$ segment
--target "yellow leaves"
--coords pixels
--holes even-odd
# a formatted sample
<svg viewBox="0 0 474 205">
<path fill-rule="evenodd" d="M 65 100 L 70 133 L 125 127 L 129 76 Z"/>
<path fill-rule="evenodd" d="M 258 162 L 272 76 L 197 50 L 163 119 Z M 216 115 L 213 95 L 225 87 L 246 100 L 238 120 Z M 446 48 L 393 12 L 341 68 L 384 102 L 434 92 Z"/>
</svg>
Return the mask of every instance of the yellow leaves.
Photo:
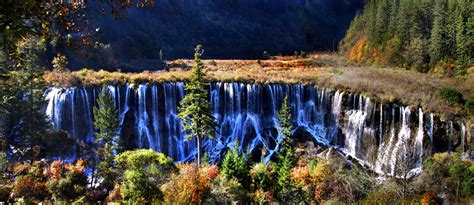
<svg viewBox="0 0 474 205">
<path fill-rule="evenodd" d="M 309 167 L 307 166 L 303 166 L 305 167 L 296 167 L 292 170 L 291 177 L 291 178 L 298 186 L 303 187 L 308 185 L 311 183 Z"/>
<path fill-rule="evenodd" d="M 367 39 L 362 39 L 358 40 L 358 41 L 356 45 L 357 45 L 357 59 L 356 59 L 358 63 L 361 63 L 363 59 L 365 46 L 366 40 Z"/>
<path fill-rule="evenodd" d="M 352 61 L 356 61 L 357 57 L 357 53 L 356 46 L 353 46 L 350 51 L 349 54 L 349 59 Z"/>
<path fill-rule="evenodd" d="M 360 39 L 356 41 L 356 43 L 351 49 L 349 53 L 349 58 L 351 61 L 355 61 L 359 63 L 362 63 L 364 59 L 364 55 L 368 45 L 367 44 L 367 38 L 365 37 Z"/>
<path fill-rule="evenodd" d="M 308 189 L 309 188 L 318 186 L 318 184 L 322 183 L 326 177 L 330 176 L 331 173 L 329 165 L 326 161 L 319 160 L 315 162 L 318 164 L 314 167 L 312 167 L 307 163 L 303 166 L 298 166 L 294 168 L 293 169 L 291 173 L 291 178 L 294 183 L 299 187 Z"/>
<path fill-rule="evenodd" d="M 161 189 L 164 195 L 165 203 L 190 204 L 199 204 L 209 195 L 210 191 L 210 185 L 208 177 L 208 169 L 204 168 L 200 168 L 195 164 L 179 164 L 176 166 L 180 169 L 179 174 L 172 174 L 170 181 L 162 186 Z"/>
</svg>

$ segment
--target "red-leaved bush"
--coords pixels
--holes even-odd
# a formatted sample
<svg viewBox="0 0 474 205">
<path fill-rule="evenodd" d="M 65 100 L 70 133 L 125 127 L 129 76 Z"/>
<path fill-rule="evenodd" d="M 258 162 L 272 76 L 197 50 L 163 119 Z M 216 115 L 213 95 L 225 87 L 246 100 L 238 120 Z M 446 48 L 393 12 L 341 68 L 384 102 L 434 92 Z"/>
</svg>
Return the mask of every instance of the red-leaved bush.
<svg viewBox="0 0 474 205">
<path fill-rule="evenodd" d="M 219 167 L 216 165 L 212 165 L 208 167 L 207 170 L 207 175 L 209 180 L 213 180 L 218 176 L 219 172 Z"/>
</svg>

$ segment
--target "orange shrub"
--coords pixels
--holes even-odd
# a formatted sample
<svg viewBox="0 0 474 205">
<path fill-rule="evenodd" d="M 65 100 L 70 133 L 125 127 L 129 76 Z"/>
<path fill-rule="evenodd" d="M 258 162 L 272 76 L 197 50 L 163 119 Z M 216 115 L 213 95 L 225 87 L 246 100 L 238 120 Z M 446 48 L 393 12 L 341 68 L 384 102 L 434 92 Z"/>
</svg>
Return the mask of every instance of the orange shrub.
<svg viewBox="0 0 474 205">
<path fill-rule="evenodd" d="M 16 175 L 23 175 L 28 173 L 30 168 L 30 164 L 26 163 L 16 163 L 15 165 L 14 163 L 13 170 L 13 174 Z"/>
<path fill-rule="evenodd" d="M 61 177 L 63 173 L 64 169 L 64 165 L 62 161 L 60 160 L 54 160 L 50 165 L 45 171 L 45 175 L 55 180 L 59 180 Z"/>
<path fill-rule="evenodd" d="M 349 59 L 358 63 L 364 63 L 364 59 L 366 52 L 368 52 L 372 54 L 371 57 L 375 57 L 378 55 L 376 49 L 372 50 L 372 52 L 370 51 L 370 47 L 367 42 L 367 37 L 365 37 L 360 39 L 359 39 L 351 49 L 349 53 Z"/>
<path fill-rule="evenodd" d="M 349 59 L 352 61 L 356 61 L 357 57 L 357 51 L 356 46 L 353 46 L 350 51 L 349 54 Z"/>
<path fill-rule="evenodd" d="M 357 47 L 357 57 L 356 61 L 359 63 L 362 63 L 363 62 L 365 46 L 366 42 L 366 39 L 362 39 L 358 40 L 356 45 Z"/>
<path fill-rule="evenodd" d="M 84 171 L 84 169 L 87 163 L 87 161 L 83 159 L 78 159 L 80 160 L 77 160 L 75 164 L 66 164 L 65 166 L 68 171 L 75 172 L 83 173 Z"/>
<path fill-rule="evenodd" d="M 123 199 L 121 195 L 120 185 L 118 184 L 117 183 L 114 187 L 114 188 L 110 193 L 107 199 L 109 202 L 113 202 L 122 200 Z"/>
<path fill-rule="evenodd" d="M 377 58 L 379 54 L 378 49 L 377 48 L 373 48 L 372 56 L 374 59 L 378 59 Z"/>
<path fill-rule="evenodd" d="M 27 176 L 21 176 L 17 178 L 15 184 L 13 188 L 13 195 L 15 199 L 20 199 L 21 197 L 24 201 L 31 202 L 36 202 L 43 201 L 49 194 L 45 185 L 45 183 L 40 181 L 34 177 L 30 175 L 25 175 Z"/>
<path fill-rule="evenodd" d="M 311 178 L 310 171 L 308 166 L 303 166 L 305 167 L 296 167 L 292 170 L 291 174 L 291 178 L 297 186 L 303 188 L 307 187 L 311 185 Z"/>
<path fill-rule="evenodd" d="M 200 204 L 205 201 L 210 194 L 210 183 L 209 183 L 207 170 L 201 169 L 195 164 L 179 164 L 178 167 L 180 169 L 179 174 L 173 174 L 169 182 L 163 185 L 161 189 L 164 195 L 165 203 L 188 204 Z"/>
<path fill-rule="evenodd" d="M 219 172 L 219 167 L 215 165 L 212 165 L 208 167 L 207 170 L 207 176 L 209 180 L 213 180 L 218 176 Z"/>
<path fill-rule="evenodd" d="M 439 204 L 439 199 L 436 192 L 434 191 L 428 191 L 422 195 L 421 204 L 424 205 L 428 205 Z"/>
<path fill-rule="evenodd" d="M 309 163 L 297 163 L 301 165 L 294 168 L 291 173 L 291 179 L 295 186 L 301 189 L 306 192 L 308 199 L 312 200 L 321 201 L 324 197 L 325 199 L 329 189 L 329 184 L 326 183 L 331 176 L 331 173 L 329 165 L 327 162 L 320 160 L 316 160 Z"/>
</svg>

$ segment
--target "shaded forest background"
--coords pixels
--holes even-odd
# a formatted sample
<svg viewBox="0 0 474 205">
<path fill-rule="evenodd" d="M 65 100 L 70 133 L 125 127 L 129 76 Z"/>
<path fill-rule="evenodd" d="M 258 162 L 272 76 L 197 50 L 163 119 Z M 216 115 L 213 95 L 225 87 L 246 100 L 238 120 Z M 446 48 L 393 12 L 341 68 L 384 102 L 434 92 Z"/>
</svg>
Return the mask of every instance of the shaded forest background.
<svg viewBox="0 0 474 205">
<path fill-rule="evenodd" d="M 254 59 L 261 58 L 265 50 L 271 55 L 281 54 L 285 55 L 292 54 L 296 51 L 335 50 L 339 42 L 345 34 L 346 30 L 357 11 L 363 7 L 363 0 L 343 0 L 339 1 L 325 0 L 297 0 L 293 1 L 281 0 L 181 0 L 177 1 L 166 0 L 157 2 L 156 6 L 147 9 L 131 8 L 119 17 L 110 15 L 100 15 L 100 9 L 90 9 L 87 15 L 92 16 L 89 29 L 98 29 L 99 44 L 93 44 L 96 49 L 88 48 L 83 48 L 77 52 L 67 52 L 59 48 L 62 52 L 75 57 L 69 57 L 71 70 L 85 67 L 103 69 L 124 68 L 149 68 L 157 65 L 161 59 L 191 58 L 194 45 L 202 44 L 205 49 L 205 58 L 222 58 L 226 59 L 235 58 Z"/>
</svg>

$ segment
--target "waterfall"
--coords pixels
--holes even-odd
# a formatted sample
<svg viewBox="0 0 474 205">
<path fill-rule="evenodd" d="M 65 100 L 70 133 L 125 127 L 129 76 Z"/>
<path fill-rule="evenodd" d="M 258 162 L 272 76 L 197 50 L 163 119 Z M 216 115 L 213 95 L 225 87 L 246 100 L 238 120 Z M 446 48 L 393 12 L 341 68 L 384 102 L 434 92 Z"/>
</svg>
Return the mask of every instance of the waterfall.
<svg viewBox="0 0 474 205">
<path fill-rule="evenodd" d="M 52 88 L 47 91 L 48 92 L 45 98 L 45 100 L 49 102 L 46 109 L 45 113 L 48 117 L 48 119 L 52 124 L 54 127 L 60 129 L 60 122 L 59 113 L 58 108 L 59 110 L 60 106 L 54 106 L 60 103 L 58 98 L 62 96 L 61 93 L 61 89 L 57 88 Z"/>
<path fill-rule="evenodd" d="M 380 114 L 379 119 L 380 117 L 379 122 L 379 145 L 383 143 L 383 118 L 384 120 L 383 115 L 383 105 L 381 102 L 380 107 L 380 111 L 379 109 Z"/>
<path fill-rule="evenodd" d="M 413 152 L 418 159 L 416 159 L 416 168 L 412 171 L 420 174 L 422 165 L 423 159 L 423 140 L 424 134 L 423 125 L 423 112 L 421 108 L 419 108 L 418 121 L 418 127 L 417 134 L 415 140 L 415 144 Z"/>
<path fill-rule="evenodd" d="M 371 127 L 367 120 L 370 116 L 373 111 L 372 107 L 373 105 L 370 100 L 370 98 L 365 98 L 359 95 L 353 95 L 353 108 L 346 111 L 347 123 L 341 127 L 345 136 L 345 151 L 350 155 L 355 158 L 359 158 L 364 161 L 366 157 L 365 154 L 361 154 L 360 151 L 361 142 L 366 140 L 368 136 L 369 137 L 374 137 L 374 127 Z"/>
<path fill-rule="evenodd" d="M 411 120 L 411 108 L 389 104 L 375 104 L 369 98 L 356 94 L 317 88 L 310 85 L 295 85 L 273 84 L 262 85 L 254 84 L 217 82 L 210 84 L 209 95 L 212 111 L 218 125 L 215 140 L 203 140 L 203 149 L 213 161 L 221 159 L 227 150 L 238 140 L 240 151 L 258 154 L 265 147 L 267 155 L 262 157 L 267 162 L 279 148 L 279 142 L 283 139 L 279 134 L 277 111 L 281 108 L 284 97 L 288 96 L 292 115 L 295 139 L 300 140 L 310 140 L 317 145 L 331 146 L 371 167 L 380 174 L 395 175 L 404 160 L 410 163 L 406 166 L 414 173 L 421 170 L 423 155 L 423 142 L 425 133 L 433 144 L 434 133 L 433 114 L 426 115 L 429 122 L 425 126 L 423 110 L 418 109 L 418 120 Z M 185 96 L 184 83 L 180 83 L 144 84 L 133 87 L 127 84 L 108 87 L 114 99 L 120 118 L 122 146 L 129 148 L 150 148 L 168 155 L 178 162 L 195 159 L 195 140 L 186 140 L 186 133 L 182 133 L 181 121 L 177 116 L 179 103 Z M 76 139 L 92 142 L 94 138 L 93 119 L 93 108 L 96 104 L 96 98 L 101 89 L 95 88 L 74 87 L 69 89 L 49 88 L 45 96 L 48 102 L 45 112 L 54 128 L 67 131 Z M 448 133 L 453 136 L 453 130 Z"/>
<path fill-rule="evenodd" d="M 375 171 L 378 173 L 388 173 L 390 172 L 385 170 L 391 170 L 394 169 L 388 166 L 390 166 L 389 161 L 390 163 L 389 159 L 391 159 L 393 151 L 393 147 L 395 144 L 395 137 L 396 137 L 394 124 L 395 124 L 394 120 L 391 121 L 391 122 L 388 142 L 383 141 L 380 145 L 378 150 L 378 154 L 375 166 Z M 392 107 L 391 112 L 391 119 L 394 119 L 395 113 L 395 107 Z"/>
<path fill-rule="evenodd" d="M 155 146 L 156 146 L 151 137 L 151 135 L 148 128 L 149 126 L 147 103 L 146 97 L 148 85 L 144 84 L 146 85 L 139 85 L 137 92 L 138 94 L 138 119 L 136 123 L 136 125 L 138 132 L 138 147 L 143 149 L 144 145 L 143 142 L 145 138 L 148 142 L 148 147 L 153 148 L 151 149 L 156 149 Z"/>
<path fill-rule="evenodd" d="M 433 136 L 434 120 L 434 114 L 432 113 L 430 113 L 430 117 L 429 130 L 429 135 L 430 141 L 432 144 L 433 140 Z"/>
<path fill-rule="evenodd" d="M 461 151 L 464 154 L 466 150 L 465 151 L 466 144 L 465 146 L 466 142 L 466 138 L 467 134 L 466 128 L 463 122 L 461 125 Z"/>
<path fill-rule="evenodd" d="M 349 116 L 348 121 L 349 122 L 347 127 L 344 132 L 345 136 L 345 143 L 348 154 L 349 154 L 355 157 L 356 155 L 358 142 L 362 134 L 364 126 L 366 115 L 367 113 L 362 110 L 352 110 L 347 113 L 345 113 Z"/>
<path fill-rule="evenodd" d="M 330 126 L 329 129 L 329 137 L 328 137 L 330 142 L 335 143 L 337 140 L 340 125 L 339 123 L 341 119 L 342 101 L 344 96 L 344 92 L 336 91 L 334 95 L 334 98 L 332 104 L 332 113 L 334 122 L 333 126 Z"/>
</svg>

